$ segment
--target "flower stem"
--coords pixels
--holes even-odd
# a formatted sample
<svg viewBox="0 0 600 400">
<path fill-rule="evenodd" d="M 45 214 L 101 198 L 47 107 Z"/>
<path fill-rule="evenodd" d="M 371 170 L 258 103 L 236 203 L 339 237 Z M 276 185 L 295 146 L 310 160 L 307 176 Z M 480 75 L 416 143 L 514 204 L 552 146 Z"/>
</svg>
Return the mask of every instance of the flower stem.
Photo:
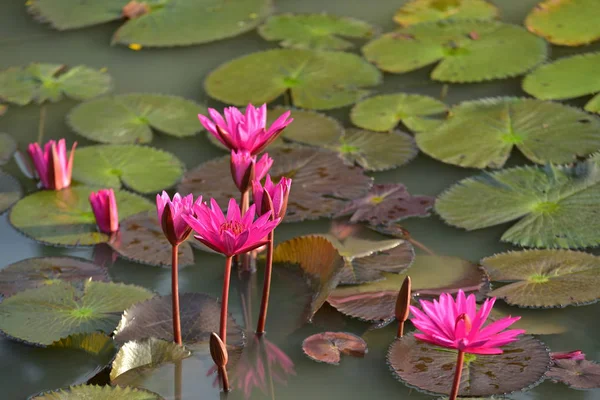
<svg viewBox="0 0 600 400">
<path fill-rule="evenodd" d="M 182 400 L 182 362 L 183 361 L 179 360 L 175 363 L 174 374 L 174 378 L 175 382 L 174 389 L 174 400 Z"/>
<path fill-rule="evenodd" d="M 461 378 L 464 362 L 464 358 L 465 352 L 458 350 L 457 361 L 455 372 L 452 389 L 448 400 L 456 400 L 459 392 Z"/>
<path fill-rule="evenodd" d="M 226 369 L 226 367 L 218 367 L 218 375 L 221 377 L 223 390 L 226 393 L 230 391 L 230 386 L 229 382 L 228 373 Z"/>
<path fill-rule="evenodd" d="M 238 256 L 236 256 L 236 263 L 239 263 L 241 260 L 241 271 L 251 271 L 251 262 L 249 253 L 245 253 Z M 247 191 L 241 192 L 240 207 L 241 214 L 244 215 L 249 208 L 250 204 L 250 190 L 245 190 Z"/>
<path fill-rule="evenodd" d="M 46 110 L 46 105 L 41 105 L 40 109 L 40 113 L 38 129 L 38 134 L 37 141 L 41 146 L 43 138 L 45 129 Z"/>
<path fill-rule="evenodd" d="M 180 316 L 179 295 L 178 282 L 178 249 L 179 245 L 173 245 L 172 248 L 172 303 L 173 325 L 173 334 L 174 340 L 178 345 L 182 345 L 181 329 Z"/>
<path fill-rule="evenodd" d="M 223 343 L 226 345 L 227 324 L 228 308 L 228 302 L 230 281 L 231 273 L 232 261 L 232 257 L 227 257 L 225 264 L 225 274 L 223 282 L 222 297 L 222 303 L 220 321 L 220 331 L 219 335 Z"/>
<path fill-rule="evenodd" d="M 397 336 L 397 338 L 402 338 L 404 334 L 404 321 L 398 321 Z"/>
<path fill-rule="evenodd" d="M 272 272 L 273 264 L 273 251 L 274 233 L 275 232 L 271 231 L 268 236 L 267 252 L 266 259 L 265 276 L 264 274 L 263 290 L 261 304 L 256 333 L 259 335 L 263 334 L 265 329 L 268 305 L 269 298 L 270 294 L 270 289 Z"/>
</svg>

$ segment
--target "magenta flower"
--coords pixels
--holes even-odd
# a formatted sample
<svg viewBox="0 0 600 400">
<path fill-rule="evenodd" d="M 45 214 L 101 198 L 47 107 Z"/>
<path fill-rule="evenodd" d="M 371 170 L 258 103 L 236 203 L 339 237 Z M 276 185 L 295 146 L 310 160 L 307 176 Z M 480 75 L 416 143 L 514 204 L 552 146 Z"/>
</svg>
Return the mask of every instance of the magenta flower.
<svg viewBox="0 0 600 400">
<path fill-rule="evenodd" d="M 202 204 L 202 195 L 194 202 L 192 193 L 184 197 L 177 193 L 174 195 L 172 201 L 167 193 L 163 190 L 162 194 L 156 196 L 156 204 L 158 220 L 161 224 L 163 232 L 169 241 L 173 246 L 180 244 L 188 238 L 192 230 L 182 217 L 182 215 L 192 213 L 193 204 Z"/>
<path fill-rule="evenodd" d="M 257 213 L 260 215 L 270 210 L 264 192 L 266 191 L 270 196 L 273 208 L 273 215 L 278 218 L 283 219 L 285 215 L 292 181 L 291 179 L 284 177 L 281 178 L 278 184 L 274 185 L 269 174 L 268 176 L 267 174 L 264 186 L 262 186 L 259 179 L 255 179 L 252 184 L 254 201 L 257 206 Z"/>
<path fill-rule="evenodd" d="M 249 152 L 239 151 L 237 152 L 232 150 L 230 165 L 232 177 L 236 186 L 242 193 L 247 191 L 254 179 L 263 179 L 273 164 L 273 159 L 271 159 L 266 152 L 257 162 L 257 156 L 252 156 Z"/>
<path fill-rule="evenodd" d="M 243 216 L 235 199 L 230 199 L 226 217 L 222 211 L 217 202 L 211 198 L 211 207 L 204 204 L 194 205 L 193 210 L 196 215 L 187 214 L 182 216 L 183 218 L 197 234 L 195 238 L 210 248 L 228 257 L 249 252 L 267 243 L 266 237 L 276 226 L 279 222 L 279 218 L 269 222 L 270 212 L 255 220 L 255 205 L 251 206 Z"/>
<path fill-rule="evenodd" d="M 110 234 L 118 231 L 119 227 L 119 220 L 116 200 L 113 189 L 103 189 L 96 192 L 90 193 L 89 199 L 96 221 L 98 227 L 101 232 L 108 234 Z"/>
<path fill-rule="evenodd" d="M 31 143 L 28 147 L 28 152 L 32 160 L 43 188 L 54 190 L 61 190 L 70 186 L 74 154 L 77 142 L 74 142 L 69 157 L 67 154 L 65 139 L 61 139 L 57 142 L 53 140 L 48 141 L 44 146 L 43 151 L 38 143 Z"/>
<path fill-rule="evenodd" d="M 550 355 L 553 360 L 567 359 L 576 361 L 581 360 L 585 360 L 586 355 L 583 352 L 579 350 L 574 350 L 576 351 L 564 352 L 551 352 Z"/>
<path fill-rule="evenodd" d="M 209 108 L 210 118 L 200 114 L 198 115 L 199 119 L 203 126 L 221 142 L 225 146 L 231 150 L 248 152 L 252 155 L 256 155 L 262 151 L 279 136 L 279 134 L 294 120 L 289 117 L 291 113 L 289 111 L 281 115 L 268 129 L 266 128 L 267 116 L 266 103 L 259 107 L 255 107 L 251 104 L 248 104 L 245 115 L 240 112 L 236 107 L 229 107 L 224 109 L 224 118 L 215 109 Z"/>
<path fill-rule="evenodd" d="M 525 333 L 524 330 L 504 330 L 521 318 L 519 317 L 507 317 L 484 326 L 495 302 L 495 298 L 487 299 L 477 312 L 474 294 L 467 296 L 460 289 L 455 301 L 450 294 L 443 293 L 438 300 L 432 302 L 421 300 L 420 303 L 422 310 L 411 305 L 410 309 L 413 315 L 412 322 L 422 333 L 414 334 L 417 339 L 442 347 L 456 349 L 462 352 L 476 354 L 499 354 L 503 352 L 500 347 L 515 341 L 518 335 Z"/>
</svg>

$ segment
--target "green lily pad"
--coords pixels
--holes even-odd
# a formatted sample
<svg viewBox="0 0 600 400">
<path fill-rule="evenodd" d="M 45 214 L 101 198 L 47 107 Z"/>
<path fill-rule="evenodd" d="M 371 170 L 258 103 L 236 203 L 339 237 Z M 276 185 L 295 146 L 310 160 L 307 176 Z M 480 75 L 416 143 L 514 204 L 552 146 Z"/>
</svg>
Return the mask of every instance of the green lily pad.
<svg viewBox="0 0 600 400">
<path fill-rule="evenodd" d="M 551 163 L 566 163 L 576 161 L 577 157 L 586 156 L 600 148 L 600 119 L 577 109 L 560 104 L 532 99 L 505 97 L 463 102 L 452 109 L 446 121 L 436 129 L 419 133 L 416 138 L 419 148 L 429 156 L 447 163 L 464 167 L 485 168 L 501 168 L 509 157 L 514 145 L 529 159 L 540 164 Z"/>
<path fill-rule="evenodd" d="M 545 64 L 539 67 L 527 75 L 522 82 L 522 87 L 524 91 L 537 98 L 545 100 L 562 100 L 575 98 L 600 92 L 600 79 L 598 79 L 598 69 L 597 67 L 600 62 L 600 53 L 585 53 L 559 59 L 551 63 Z M 594 98 L 585 107 L 586 111 L 595 112 L 600 111 L 597 103 L 598 99 Z"/>
<path fill-rule="evenodd" d="M 122 9 L 130 0 L 108 0 L 100 2 L 83 2 L 76 0 L 32 0 L 27 3 L 28 10 L 34 17 L 42 22 L 50 23 L 53 28 L 60 30 L 75 29 L 107 22 L 120 19 L 122 18 Z"/>
<path fill-rule="evenodd" d="M 411 0 L 398 9 L 394 17 L 394 21 L 403 26 L 407 26 L 424 22 L 435 21 L 449 19 L 457 20 L 458 19 L 493 19 L 497 17 L 499 13 L 498 9 L 492 4 L 484 0 Z"/>
<path fill-rule="evenodd" d="M 597 289 L 600 284 L 600 258 L 588 253 L 565 250 L 532 250 L 526 251 L 502 253 L 490 257 L 484 258 L 481 262 L 489 275 L 491 281 L 506 283 L 506 285 L 495 288 L 488 296 L 498 297 L 510 304 L 526 307 L 546 308 L 553 307 L 564 307 L 568 305 L 583 305 L 593 303 L 600 299 L 600 294 Z"/>
<path fill-rule="evenodd" d="M 118 144 L 129 143 L 147 143 L 151 141 L 153 136 L 152 129 L 176 137 L 185 137 L 194 135 L 202 130 L 202 125 L 198 123 L 197 114 L 206 114 L 206 107 L 181 97 L 155 94 L 125 94 L 100 98 L 83 103 L 71 110 L 67 116 L 67 121 L 74 131 L 85 137 L 98 142 Z"/>
<path fill-rule="evenodd" d="M 54 391 L 44 392 L 30 397 L 29 400 L 118 400 L 164 400 L 164 398 L 155 393 L 145 390 L 135 388 L 118 386 L 106 386 L 84 385 L 79 385 L 64 389 L 58 389 Z"/>
<path fill-rule="evenodd" d="M 592 98 L 585 106 L 585 110 L 589 112 L 598 113 L 600 113 L 600 94 L 598 94 Z"/>
<path fill-rule="evenodd" d="M 549 42 L 557 45 L 574 46 L 584 45 L 594 41 L 600 39 L 600 27 L 597 23 L 598 18 L 600 18 L 600 4 L 594 0 L 543 0 L 533 8 L 526 18 L 525 23 L 526 27 L 532 32 L 547 39 Z"/>
<path fill-rule="evenodd" d="M 69 257 L 35 257 L 22 260 L 4 267 L 0 272 L 0 294 L 6 296 L 10 296 L 20 291 L 47 285 L 51 285 L 58 282 L 63 281 L 71 282 L 92 279 L 96 281 L 102 281 L 106 282 L 110 280 L 107 271 L 100 266 L 81 258 Z"/>
<path fill-rule="evenodd" d="M 104 365 L 109 364 L 114 358 L 117 351 L 115 343 L 111 337 L 104 333 L 98 332 L 94 332 L 92 333 L 85 333 L 73 334 L 54 342 L 47 347 L 49 349 L 65 349 L 83 351 L 91 355 L 102 358 L 104 361 Z"/>
<path fill-rule="evenodd" d="M 91 245 L 108 241 L 109 236 L 97 230 L 95 218 L 88 199 L 90 193 L 98 188 L 82 186 L 75 186 L 59 191 L 47 190 L 36 192 L 20 200 L 11 210 L 8 221 L 19 231 L 25 235 L 37 241 L 48 244 L 72 246 L 83 245 Z M 153 209 L 154 205 L 144 198 L 126 191 L 118 190 L 115 193 L 120 221 L 128 217 L 128 216 Z"/>
<path fill-rule="evenodd" d="M 459 396 L 477 396 L 481 397 L 505 394 L 534 387 L 542 381 L 551 361 L 548 350 L 544 344 L 531 336 L 523 335 L 516 341 L 503 347 L 504 353 L 500 355 L 480 355 L 466 354 L 463 368 Z M 456 364 L 457 352 L 425 343 L 414 338 L 412 332 L 394 341 L 388 351 L 387 360 L 395 376 L 407 385 L 433 394 L 445 394 L 450 392 Z"/>
<path fill-rule="evenodd" d="M 137 192 L 146 194 L 159 192 L 176 184 L 183 174 L 184 167 L 181 161 L 173 154 L 150 147 L 134 145 L 95 145 L 77 149 L 74 159 L 73 174 L 73 179 L 91 185 L 118 189 L 125 186 Z"/>
<path fill-rule="evenodd" d="M 367 59 L 386 72 L 399 73 L 407 72 L 439 62 L 431 74 L 432 79 L 445 82 L 476 82 L 510 77 L 522 74 L 545 60 L 547 56 L 547 46 L 545 41 L 518 26 L 492 21 L 458 21 L 433 22 L 418 24 L 385 34 L 365 45 L 362 50 Z"/>
<path fill-rule="evenodd" d="M 17 144 L 11 135 L 4 133 L 0 133 L 0 165 L 6 164 L 10 159 L 16 150 L 17 148 Z M 0 115 L 2 114 L 0 110 Z"/>
<path fill-rule="evenodd" d="M 576 360 L 560 359 L 558 360 L 554 360 L 554 364 L 546 374 L 546 376 L 555 382 L 561 382 L 574 389 L 580 389 L 584 390 L 600 388 L 600 364 L 587 360 Z"/>
<path fill-rule="evenodd" d="M 22 197 L 23 193 L 21 186 L 18 180 L 6 173 L 0 170 L 0 214 L 4 213 L 7 210 L 18 200 Z"/>
<path fill-rule="evenodd" d="M 33 101 L 39 104 L 48 101 L 55 102 L 60 100 L 65 96 L 78 100 L 87 100 L 110 91 L 112 87 L 112 79 L 106 72 L 83 66 L 74 67 L 70 69 L 66 65 L 54 64 L 41 64 L 33 63 L 26 67 L 13 67 L 0 72 L 0 99 L 10 103 L 25 105 Z"/>
<path fill-rule="evenodd" d="M 258 104 L 271 102 L 290 90 L 293 104 L 298 107 L 323 110 L 337 108 L 352 104 L 370 92 L 365 88 L 380 84 L 382 79 L 381 73 L 373 66 L 357 55 L 341 52 L 329 52 L 294 49 L 275 49 L 246 55 L 223 64 L 209 74 L 204 83 L 206 92 L 212 97 L 223 102 L 241 106 L 249 103 Z"/>
<path fill-rule="evenodd" d="M 309 336 L 302 342 L 302 349 L 307 356 L 315 361 L 339 366 L 341 354 L 348 355 L 355 357 L 364 357 L 368 350 L 366 341 L 360 337 L 350 333 L 342 332 L 324 332 Z"/>
<path fill-rule="evenodd" d="M 373 131 L 384 132 L 391 131 L 401 122 L 411 130 L 429 116 L 445 113 L 447 109 L 444 103 L 432 97 L 413 94 L 399 93 L 373 96 L 359 102 L 352 108 L 350 117 L 353 124 L 359 127 Z"/>
<path fill-rule="evenodd" d="M 304 15 L 280 14 L 269 18 L 265 23 L 258 28 L 258 33 L 267 41 L 279 41 L 280 46 L 293 48 L 321 50 L 343 50 L 355 47 L 352 42 L 343 39 L 340 37 L 357 38 L 369 38 L 377 34 L 377 29 L 368 23 L 357 19 L 324 14 L 308 14 Z"/>
<path fill-rule="evenodd" d="M 48 345 L 64 337 L 78 333 L 89 333 L 97 331 L 111 332 L 117 324 L 121 313 L 133 304 L 154 297 L 151 292 L 138 286 L 92 281 L 86 281 L 82 286 L 62 281 L 57 283 L 23 291 L 5 299 L 0 304 L 0 328 L 6 335 L 24 342 L 41 345 Z"/>
<path fill-rule="evenodd" d="M 600 205 L 600 201 L 597 194 L 600 189 L 600 178 L 598 161 L 593 158 L 574 167 L 550 165 L 546 167 L 517 167 L 462 180 L 450 188 L 439 197 L 436 203 L 436 211 L 448 224 L 470 230 L 474 230 L 518 220 L 520 220 L 503 234 L 501 240 L 527 247 L 564 248 L 576 248 L 592 246 L 600 244 L 600 221 L 597 217 L 596 210 Z"/>
<path fill-rule="evenodd" d="M 0 116 L 4 115 L 8 109 L 8 107 L 6 105 L 0 104 Z"/>
</svg>

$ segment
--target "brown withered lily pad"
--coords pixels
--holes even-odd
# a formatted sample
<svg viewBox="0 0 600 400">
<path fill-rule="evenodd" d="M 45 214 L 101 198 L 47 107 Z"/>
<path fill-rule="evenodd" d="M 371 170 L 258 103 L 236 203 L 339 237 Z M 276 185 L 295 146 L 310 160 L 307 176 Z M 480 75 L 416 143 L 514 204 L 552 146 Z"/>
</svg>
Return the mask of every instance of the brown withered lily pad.
<svg viewBox="0 0 600 400">
<path fill-rule="evenodd" d="M 341 354 L 357 357 L 364 357 L 368 350 L 366 342 L 362 338 L 350 333 L 340 332 L 325 332 L 310 336 L 303 341 L 302 347 L 305 354 L 313 360 L 334 365 L 339 365 Z"/>
<path fill-rule="evenodd" d="M 574 389 L 596 389 L 600 388 L 600 364 L 587 360 L 576 360 L 560 359 L 558 360 L 554 360 L 554 364 L 546 374 L 546 376 L 556 382 L 561 382 Z"/>
<path fill-rule="evenodd" d="M 360 167 L 346 165 L 335 153 L 325 150 L 300 147 L 275 148 L 268 153 L 275 161 L 270 171 L 271 175 L 277 182 L 282 175 L 293 179 L 286 216 L 283 222 L 293 222 L 330 216 L 346 205 L 348 201 L 365 195 L 372 183 L 372 178 L 365 175 Z M 181 194 L 194 193 L 195 197 L 202 194 L 206 199 L 213 197 L 224 207 L 231 198 L 238 199 L 240 195 L 230 176 L 230 157 L 226 156 L 205 163 L 185 173 L 182 181 L 177 188 Z"/>
<path fill-rule="evenodd" d="M 69 257 L 36 257 L 22 260 L 7 266 L 0 271 L 0 294 L 6 296 L 10 296 L 22 290 L 34 288 L 55 283 L 59 281 L 81 281 L 90 279 L 100 281 L 110 281 L 106 270 L 100 266 L 81 258 Z"/>
<path fill-rule="evenodd" d="M 348 204 L 335 215 L 340 216 L 352 214 L 351 221 L 354 222 L 365 221 L 374 225 L 387 224 L 404 219 L 409 217 L 418 216 L 424 217 L 429 215 L 429 211 L 433 206 L 435 201 L 435 197 L 425 196 L 414 196 L 409 193 L 403 184 L 378 184 L 373 186 L 369 192 L 363 197 L 354 200 Z"/>
<path fill-rule="evenodd" d="M 129 260 L 146 264 L 167 267 L 171 268 L 171 257 L 172 247 L 164 235 L 162 229 L 158 223 L 156 213 L 151 211 L 137 214 L 123 220 L 120 224 L 119 230 L 111 239 L 109 245 L 122 257 Z M 194 263 L 193 251 L 189 242 L 185 242 L 179 245 L 179 268 L 189 265 Z"/>
</svg>

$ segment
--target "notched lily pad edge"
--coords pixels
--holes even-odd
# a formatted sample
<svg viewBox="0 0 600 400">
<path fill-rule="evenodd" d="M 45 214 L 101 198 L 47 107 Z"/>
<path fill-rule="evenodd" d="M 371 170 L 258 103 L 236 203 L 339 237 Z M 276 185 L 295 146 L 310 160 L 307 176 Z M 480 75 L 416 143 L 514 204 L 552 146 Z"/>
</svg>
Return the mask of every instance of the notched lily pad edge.
<svg viewBox="0 0 600 400">
<path fill-rule="evenodd" d="M 0 175 L 5 175 L 5 178 L 12 181 L 18 189 L 18 199 L 11 203 L 6 209 L 2 210 L 0 210 L 0 216 L 10 212 L 10 211 L 15 204 L 19 201 L 24 198 L 25 193 L 24 192 L 23 187 L 19 180 L 17 179 L 13 176 L 0 170 Z M 9 222 L 10 224 L 10 218 L 8 218 Z"/>
<path fill-rule="evenodd" d="M 36 397 L 40 397 L 48 395 L 62 391 L 70 391 L 78 386 L 91 386 L 104 387 L 100 385 L 89 385 L 84 383 L 82 384 L 74 384 L 70 386 L 47 390 L 30 395 L 26 400 L 32 400 L 36 398 Z M 155 395 L 157 400 L 159 399 L 163 399 L 163 397 L 156 393 L 140 387 L 113 385 L 110 387 L 118 387 L 122 389 L 129 388 L 138 391 L 146 393 L 150 395 Z"/>
</svg>

